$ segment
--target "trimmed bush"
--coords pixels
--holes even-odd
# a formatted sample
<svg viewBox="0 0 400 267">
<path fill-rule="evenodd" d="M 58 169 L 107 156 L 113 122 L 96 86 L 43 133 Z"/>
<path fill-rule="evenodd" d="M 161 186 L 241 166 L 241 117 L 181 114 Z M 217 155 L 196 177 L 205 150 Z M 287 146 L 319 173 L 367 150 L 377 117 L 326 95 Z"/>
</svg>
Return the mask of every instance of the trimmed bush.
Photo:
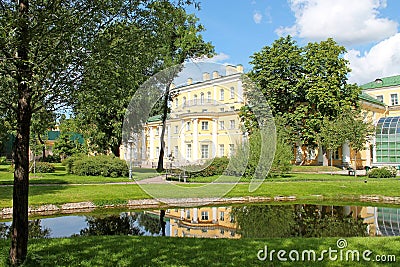
<svg viewBox="0 0 400 267">
<path fill-rule="evenodd" d="M 202 165 L 205 167 L 200 171 L 195 171 L 190 173 L 191 177 L 208 177 L 216 175 L 222 175 L 222 173 L 226 170 L 229 163 L 229 159 L 226 157 L 217 157 L 213 159 L 211 163 L 209 161 Z M 198 169 L 199 167 L 197 166 L 193 166 L 193 169 Z M 188 166 L 187 168 L 190 172 L 190 170 L 192 166 Z"/>
<path fill-rule="evenodd" d="M 70 160 L 66 166 L 70 166 L 70 173 L 82 176 L 93 176 L 116 177 L 127 177 L 129 173 L 128 167 L 125 161 L 122 160 L 113 156 L 103 155 L 97 156 L 86 156 L 82 158 L 78 159 Z"/>
<path fill-rule="evenodd" d="M 380 168 L 375 168 L 370 170 L 368 174 L 368 177 L 371 178 L 391 178 L 396 177 L 397 173 L 397 171 L 395 167 L 382 167 Z"/>
<path fill-rule="evenodd" d="M 66 167 L 66 170 L 68 174 L 71 174 L 72 172 L 72 167 L 74 164 L 74 162 L 83 158 L 87 157 L 87 155 L 83 154 L 78 154 L 68 157 L 62 161 L 62 165 Z"/>
<path fill-rule="evenodd" d="M 55 163 L 60 163 L 61 161 L 61 160 L 60 156 L 56 155 L 50 155 L 46 156 L 43 160 L 44 162 Z"/>
<path fill-rule="evenodd" d="M 55 171 L 55 167 L 53 164 L 46 162 L 35 162 L 35 168 L 31 162 L 30 168 L 30 172 L 43 173 L 54 173 Z"/>
</svg>

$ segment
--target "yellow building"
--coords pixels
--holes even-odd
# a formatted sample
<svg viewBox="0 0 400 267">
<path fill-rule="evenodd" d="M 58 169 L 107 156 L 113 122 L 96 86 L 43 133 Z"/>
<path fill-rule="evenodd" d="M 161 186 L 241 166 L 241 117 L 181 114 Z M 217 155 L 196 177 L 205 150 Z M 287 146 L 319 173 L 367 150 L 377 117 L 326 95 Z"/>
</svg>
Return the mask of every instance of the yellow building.
<svg viewBox="0 0 400 267">
<path fill-rule="evenodd" d="M 193 165 L 204 163 L 208 159 L 231 155 L 234 151 L 236 146 L 242 142 L 245 137 L 241 128 L 238 113 L 239 109 L 244 105 L 243 90 L 242 83 L 240 78 L 243 73 L 243 66 L 227 66 L 223 76 L 215 70 L 212 74 L 203 73 L 201 82 L 194 82 L 193 78 L 188 78 L 185 85 L 176 87 L 172 85 L 170 94 L 174 96 L 170 106 L 169 118 L 166 123 L 165 142 L 165 162 L 174 166 Z M 156 167 L 161 146 L 160 138 L 162 129 L 161 116 L 155 116 L 148 119 L 140 145 L 140 149 L 136 149 L 133 156 L 140 166 Z M 121 151 L 122 156 L 129 150 L 126 148 Z"/>
<path fill-rule="evenodd" d="M 180 237 L 191 237 L 224 238 L 240 238 L 240 234 L 237 233 L 237 224 L 233 215 L 231 207 L 200 207 L 198 208 L 190 208 L 170 209 L 166 211 L 166 217 L 170 219 L 169 230 L 171 236 Z"/>
<path fill-rule="evenodd" d="M 200 164 L 211 158 L 231 155 L 235 149 L 246 137 L 240 124 L 238 111 L 245 103 L 241 78 L 243 66 L 227 66 L 223 74 L 216 71 L 203 74 L 200 82 L 188 77 L 186 84 L 176 87 L 172 85 L 171 91 L 174 96 L 170 105 L 170 113 L 166 124 L 165 141 L 165 166 L 176 167 Z M 363 90 L 359 97 L 363 116 L 369 122 L 377 127 L 377 134 L 366 146 L 365 150 L 357 154 L 357 168 L 375 165 L 400 165 L 400 123 L 397 131 L 397 123 L 400 119 L 400 107 L 399 103 L 400 85 L 400 76 L 381 78 L 361 86 Z M 162 129 L 161 116 L 150 117 L 142 135 L 137 142 L 133 156 L 136 165 L 148 167 L 156 167 L 161 146 L 160 137 Z M 308 148 L 298 144 L 295 148 L 295 163 L 305 165 L 322 165 L 325 160 L 321 148 L 317 149 Z M 354 166 L 354 152 L 346 142 L 340 148 L 333 152 L 333 165 L 340 166 Z M 125 145 L 121 152 L 121 156 L 127 158 L 128 147 Z"/>
</svg>

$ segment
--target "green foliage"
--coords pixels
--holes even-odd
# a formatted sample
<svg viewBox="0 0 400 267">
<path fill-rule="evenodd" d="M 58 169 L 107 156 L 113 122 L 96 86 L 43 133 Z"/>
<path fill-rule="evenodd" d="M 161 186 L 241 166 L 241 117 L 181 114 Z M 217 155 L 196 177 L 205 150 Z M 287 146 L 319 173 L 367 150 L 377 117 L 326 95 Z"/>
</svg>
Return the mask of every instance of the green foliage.
<svg viewBox="0 0 400 267">
<path fill-rule="evenodd" d="M 55 142 L 54 146 L 53 151 L 56 155 L 62 158 L 68 157 L 73 155 L 76 154 L 85 153 L 86 151 L 84 144 L 81 144 L 79 140 L 79 136 L 76 135 L 78 134 L 70 133 L 66 133 L 62 132 L 59 137 Z"/>
<path fill-rule="evenodd" d="M 195 170 L 200 168 L 202 170 L 198 171 L 194 171 L 190 172 L 190 177 L 208 177 L 216 175 L 222 175 L 227 168 L 227 167 L 229 163 L 229 159 L 226 157 L 217 157 L 213 159 L 209 161 L 208 161 L 201 166 L 187 166 L 187 169 L 190 171 L 191 169 Z"/>
<path fill-rule="evenodd" d="M 67 159 L 62 160 L 62 165 L 65 166 L 67 173 L 70 174 L 72 173 L 72 168 L 74 164 L 75 161 L 83 158 L 87 156 L 84 154 L 75 154 L 75 155 L 65 158 Z"/>
<path fill-rule="evenodd" d="M 42 173 L 54 173 L 55 171 L 55 167 L 53 164 L 46 162 L 39 162 L 41 161 L 33 163 L 32 161 L 30 168 L 31 172 Z M 35 166 L 32 165 L 35 164 Z"/>
<path fill-rule="evenodd" d="M 97 236 L 108 235 L 106 236 L 115 235 L 140 235 L 140 228 L 133 226 L 133 222 L 132 217 L 125 215 L 126 216 L 113 215 L 101 217 L 88 216 L 86 220 L 88 225 L 88 227 L 81 230 L 80 233 L 81 236 Z"/>
<path fill-rule="evenodd" d="M 1 156 L 0 159 L 0 165 L 6 164 L 7 162 L 7 158 L 5 156 Z"/>
<path fill-rule="evenodd" d="M 331 39 L 317 43 L 310 43 L 304 47 L 299 47 L 291 37 L 287 36 L 276 40 L 271 46 L 267 46 L 253 55 L 251 63 L 253 68 L 249 76 L 260 88 L 272 110 L 272 115 L 281 117 L 289 131 L 291 142 L 301 141 L 305 145 L 313 147 L 318 143 L 317 137 L 323 122 L 324 118 L 330 120 L 336 117 L 345 110 L 358 107 L 358 95 L 361 89 L 356 86 L 347 83 L 348 63 L 343 57 L 346 49 Z"/>
<path fill-rule="evenodd" d="M 61 161 L 61 159 L 59 155 L 47 155 L 45 159 L 43 159 L 44 162 L 55 163 L 60 163 Z"/>
<path fill-rule="evenodd" d="M 397 176 L 397 169 L 394 167 L 385 166 L 385 167 L 371 169 L 368 173 L 368 177 L 371 178 L 392 178 Z"/>
<path fill-rule="evenodd" d="M 87 156 L 83 158 L 73 160 L 67 163 L 72 165 L 71 167 L 67 167 L 70 171 L 70 173 L 76 174 L 82 176 L 95 176 L 114 177 L 112 178 L 120 177 L 124 177 L 128 176 L 128 168 L 125 161 L 122 160 L 113 156 L 103 155 L 97 156 Z"/>
</svg>

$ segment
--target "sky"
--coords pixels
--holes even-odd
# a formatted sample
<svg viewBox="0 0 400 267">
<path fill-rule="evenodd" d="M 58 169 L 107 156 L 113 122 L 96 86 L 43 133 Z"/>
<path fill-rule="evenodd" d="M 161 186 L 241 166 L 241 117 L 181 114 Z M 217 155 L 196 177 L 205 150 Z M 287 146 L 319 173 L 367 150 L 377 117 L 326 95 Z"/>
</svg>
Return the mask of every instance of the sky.
<svg viewBox="0 0 400 267">
<path fill-rule="evenodd" d="M 347 52 L 344 56 L 349 62 L 352 70 L 348 77 L 350 83 L 357 83 L 361 85 L 376 79 L 400 74 L 400 0 L 395 0 L 200 0 L 201 10 L 188 9 L 188 13 L 194 13 L 206 29 L 202 34 L 204 40 L 209 41 L 214 45 L 217 55 L 208 61 L 225 64 L 242 64 L 247 72 L 251 69 L 250 56 L 259 51 L 265 46 L 270 46 L 277 38 L 291 34 L 300 46 L 304 46 L 309 42 L 318 42 L 331 37 L 338 43 L 346 48 Z"/>
</svg>

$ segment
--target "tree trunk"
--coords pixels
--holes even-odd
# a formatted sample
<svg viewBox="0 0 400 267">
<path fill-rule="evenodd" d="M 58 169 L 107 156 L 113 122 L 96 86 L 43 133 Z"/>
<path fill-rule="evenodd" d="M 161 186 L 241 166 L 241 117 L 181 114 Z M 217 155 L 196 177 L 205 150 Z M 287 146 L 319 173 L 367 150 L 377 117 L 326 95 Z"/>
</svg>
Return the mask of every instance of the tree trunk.
<svg viewBox="0 0 400 267">
<path fill-rule="evenodd" d="M 165 214 L 165 210 L 160 210 L 160 224 L 162 235 L 163 236 L 167 235 L 166 234 L 166 230 L 165 228 L 166 226 L 166 222 L 164 220 Z"/>
<path fill-rule="evenodd" d="M 166 89 L 163 101 L 163 105 L 162 124 L 162 129 L 160 137 L 160 144 L 161 144 L 159 157 L 157 167 L 157 172 L 162 172 L 164 169 L 163 164 L 165 144 L 165 140 L 164 139 L 165 135 L 166 123 L 168 112 L 168 107 L 169 91 L 170 83 L 168 83 L 166 87 Z"/>
<path fill-rule="evenodd" d="M 16 32 L 18 40 L 16 59 L 15 57 L 17 69 L 16 79 L 18 83 L 18 100 L 16 137 L 13 149 L 13 158 L 15 166 L 14 176 L 13 197 L 13 217 L 11 237 L 10 262 L 14 267 L 20 265 L 25 261 L 27 253 L 28 237 L 28 201 L 29 179 L 29 149 L 30 127 L 32 114 L 31 101 L 32 94 L 30 84 L 32 74 L 29 62 L 29 44 L 30 40 L 29 29 L 29 15 L 28 17 L 29 4 L 29 0 L 20 0 L 18 3 L 19 7 L 18 14 L 19 18 Z"/>
<path fill-rule="evenodd" d="M 111 147 L 111 151 L 115 156 L 119 158 L 120 156 L 120 141 L 118 144 L 114 145 Z"/>
<path fill-rule="evenodd" d="M 43 141 L 40 135 L 41 134 L 38 134 L 38 139 L 40 143 L 42 146 L 42 161 L 45 161 L 46 157 L 46 149 L 44 139 Z"/>
</svg>

